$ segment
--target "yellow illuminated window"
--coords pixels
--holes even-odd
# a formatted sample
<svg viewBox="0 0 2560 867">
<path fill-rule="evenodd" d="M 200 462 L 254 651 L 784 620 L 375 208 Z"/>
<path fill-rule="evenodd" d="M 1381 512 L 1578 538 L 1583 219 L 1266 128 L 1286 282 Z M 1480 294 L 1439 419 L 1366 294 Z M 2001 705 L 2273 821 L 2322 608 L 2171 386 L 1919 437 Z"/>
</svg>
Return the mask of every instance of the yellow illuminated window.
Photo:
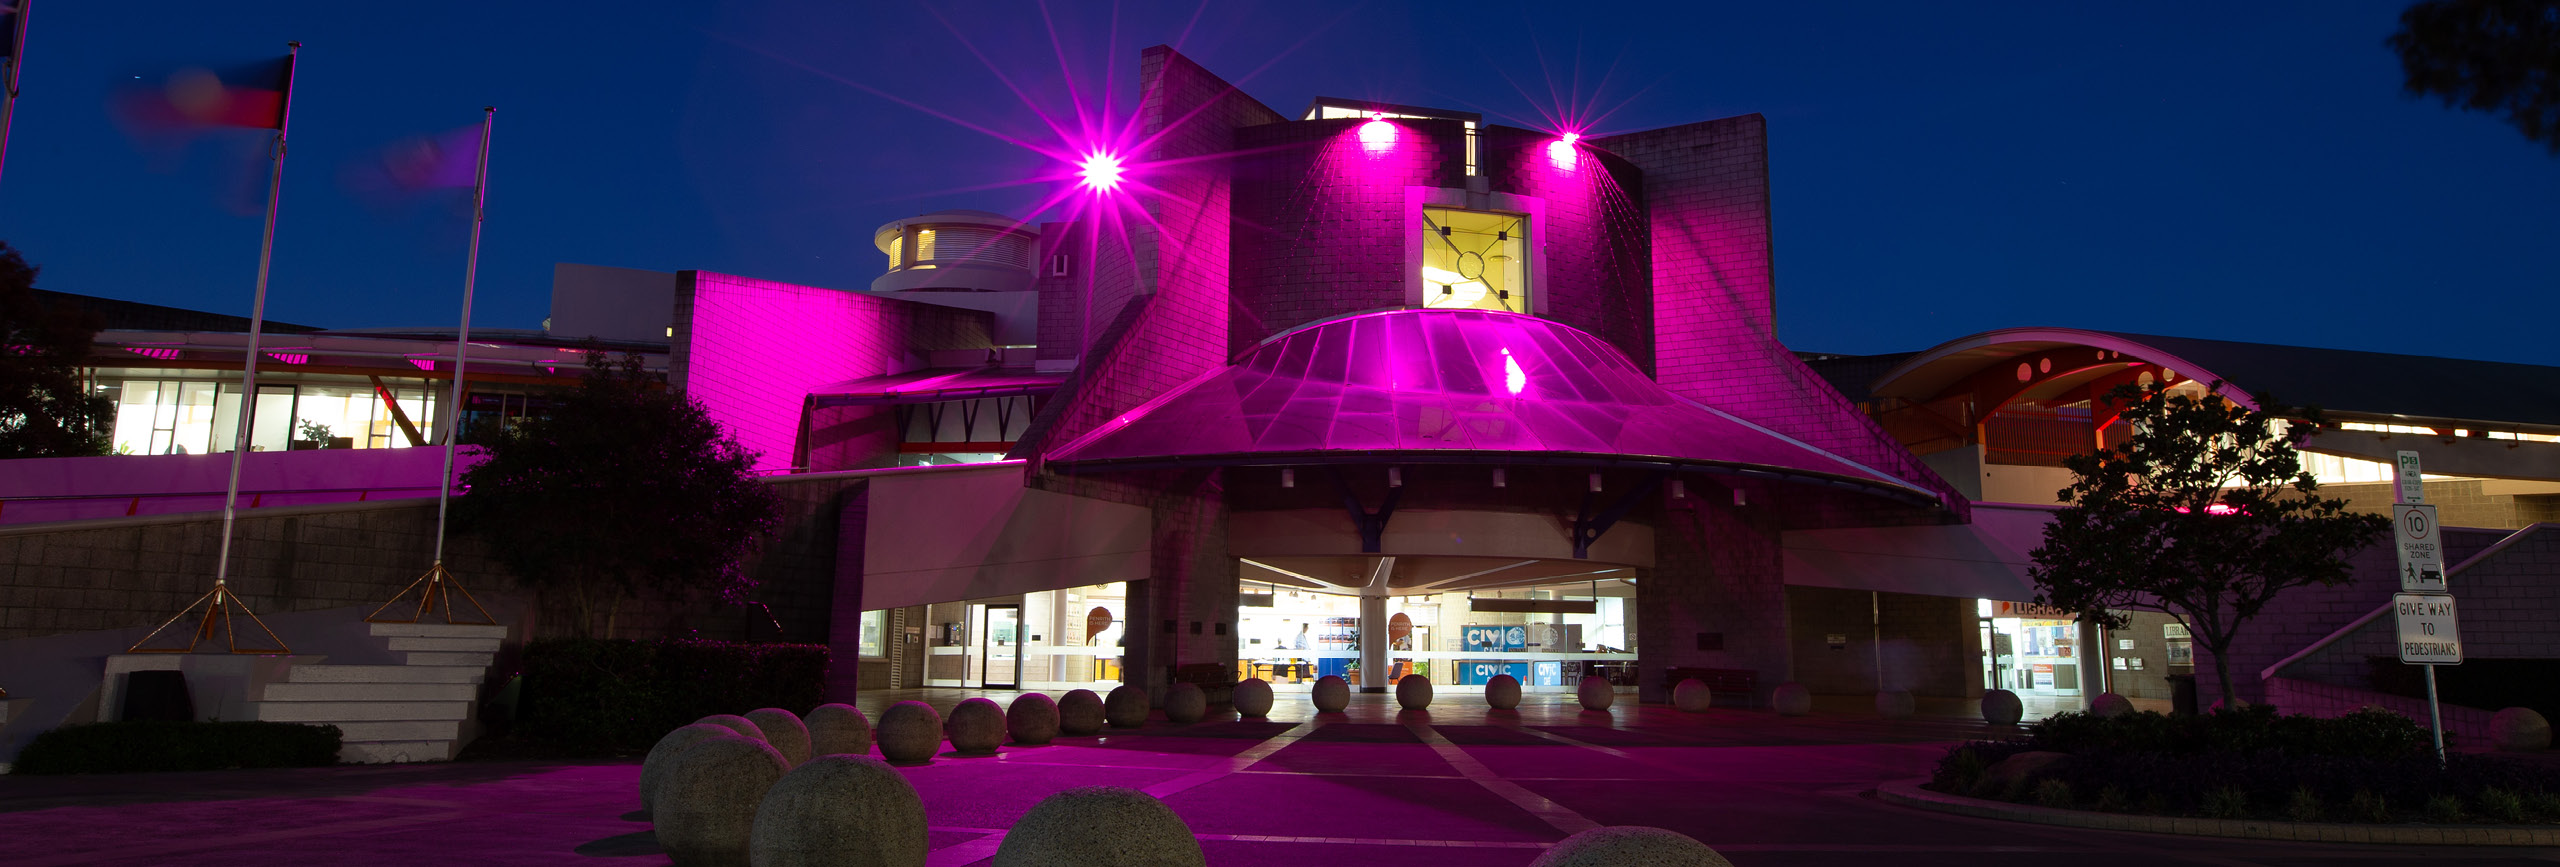
<svg viewBox="0 0 2560 867">
<path fill-rule="evenodd" d="M 1525 216 L 1436 208 L 1425 208 L 1423 213 L 1424 253 L 1421 271 L 1425 290 L 1424 306 L 1434 308 L 1462 308 L 1530 313 Z"/>
<path fill-rule="evenodd" d="M 936 259 L 936 230 L 929 228 L 917 229 L 914 261 L 925 262 Z"/>
<path fill-rule="evenodd" d="M 895 270 L 905 264 L 901 259 L 904 248 L 904 237 L 900 236 L 891 239 L 888 253 L 891 270 Z"/>
</svg>

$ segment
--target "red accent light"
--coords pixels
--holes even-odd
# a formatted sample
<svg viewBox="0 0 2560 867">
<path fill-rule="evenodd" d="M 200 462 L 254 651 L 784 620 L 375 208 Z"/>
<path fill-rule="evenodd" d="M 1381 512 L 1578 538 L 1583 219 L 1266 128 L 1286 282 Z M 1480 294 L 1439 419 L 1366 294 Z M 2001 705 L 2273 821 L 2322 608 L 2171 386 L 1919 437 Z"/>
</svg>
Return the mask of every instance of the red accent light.
<svg viewBox="0 0 2560 867">
<path fill-rule="evenodd" d="M 1116 156 L 1104 151 L 1094 151 L 1079 164 L 1079 176 L 1084 186 L 1098 192 L 1111 192 L 1121 184 L 1125 170 L 1122 161 Z"/>
</svg>

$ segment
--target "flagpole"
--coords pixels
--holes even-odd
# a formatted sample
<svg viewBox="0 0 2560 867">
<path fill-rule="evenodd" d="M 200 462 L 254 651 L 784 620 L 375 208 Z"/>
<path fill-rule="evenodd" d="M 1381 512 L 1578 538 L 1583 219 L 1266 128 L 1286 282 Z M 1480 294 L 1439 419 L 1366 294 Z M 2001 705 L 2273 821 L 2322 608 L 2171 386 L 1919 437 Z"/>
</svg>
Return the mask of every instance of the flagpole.
<svg viewBox="0 0 2560 867">
<path fill-rule="evenodd" d="M 484 107 L 484 120 L 478 156 L 473 203 L 471 238 L 467 260 L 460 326 L 457 337 L 451 396 L 448 402 L 447 429 L 441 433 L 446 443 L 442 474 L 439 478 L 438 519 L 434 562 L 440 565 L 444 548 L 449 500 L 465 398 L 465 369 L 477 265 L 485 216 L 485 200 L 489 155 L 494 119 L 494 107 Z"/>
<path fill-rule="evenodd" d="M 299 42 L 289 42 L 288 77 L 273 146 L 273 167 L 242 382 L 242 404 L 238 413 L 224 504 L 223 531 L 218 553 L 215 587 L 217 605 L 226 591 L 228 566 L 236 521 L 238 491 L 245 456 L 248 452 L 257 400 L 256 373 L 261 352 L 264 306 L 266 301 L 287 145 L 291 96 L 291 71 L 298 58 Z"/>
<path fill-rule="evenodd" d="M 8 37 L 10 41 L 5 80 L 0 85 L 0 111 L 0 168 L 4 168 L 10 131 L 13 125 L 15 103 L 18 96 L 28 18 L 32 0 L 18 0 L 14 24 Z"/>
<path fill-rule="evenodd" d="M 497 625 L 495 619 L 452 576 L 442 562 L 445 547 L 448 513 L 466 393 L 467 349 L 477 267 L 484 223 L 489 152 L 494 121 L 494 107 L 485 107 L 475 177 L 471 219 L 471 239 L 467 258 L 461 317 L 455 345 L 453 375 L 443 429 L 437 433 L 445 440 L 441 474 L 439 478 L 434 558 L 428 571 L 363 619 L 371 623 L 420 623 L 442 603 L 447 624 Z M 479 613 L 478 621 L 458 620 L 453 600 L 457 595 Z M 391 613 L 413 590 L 419 593 L 415 610 Z"/>
</svg>

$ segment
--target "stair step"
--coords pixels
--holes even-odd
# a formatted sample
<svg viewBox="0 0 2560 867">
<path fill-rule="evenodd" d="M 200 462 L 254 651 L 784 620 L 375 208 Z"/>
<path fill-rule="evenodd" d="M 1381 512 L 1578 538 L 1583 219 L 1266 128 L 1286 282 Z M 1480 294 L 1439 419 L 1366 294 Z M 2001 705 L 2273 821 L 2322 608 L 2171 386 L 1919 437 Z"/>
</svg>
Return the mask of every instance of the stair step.
<svg viewBox="0 0 2560 867">
<path fill-rule="evenodd" d="M 270 702 L 370 702 L 473 701 L 478 697 L 478 686 L 470 683 L 424 683 L 318 682 L 314 683 L 277 683 L 268 685 L 263 700 Z"/>
<path fill-rule="evenodd" d="M 397 763 L 435 761 L 450 761 L 459 751 L 459 742 L 452 740 L 411 740 L 395 741 L 342 742 L 339 761 L 343 763 Z"/>
<path fill-rule="evenodd" d="M 257 703 L 255 713 L 256 719 L 270 721 L 334 723 L 380 721 L 460 721 L 471 716 L 472 704 L 467 701 L 372 702 L 368 701 L 289 701 Z"/>
<path fill-rule="evenodd" d="M 501 638 L 458 637 L 391 637 L 388 642 L 388 649 L 395 651 L 446 651 L 484 653 L 495 653 L 503 642 Z"/>
<path fill-rule="evenodd" d="M 406 653 L 405 661 L 408 666 L 447 666 L 468 667 L 484 669 L 493 663 L 494 653 L 483 652 L 411 651 Z"/>
<path fill-rule="evenodd" d="M 485 673 L 482 669 L 463 667 L 431 665 L 347 665 L 317 664 L 293 666 L 290 670 L 288 682 L 298 684 L 339 683 L 384 684 L 400 683 L 439 684 L 477 684 L 483 681 Z"/>
<path fill-rule="evenodd" d="M 423 741 L 451 741 L 460 739 L 464 724 L 462 720 L 405 720 L 401 721 L 329 722 L 342 730 L 342 743 L 367 742 Z"/>
<path fill-rule="evenodd" d="M 370 634 L 379 637 L 413 637 L 505 639 L 510 628 L 503 625 L 485 625 L 426 623 L 370 623 Z"/>
</svg>

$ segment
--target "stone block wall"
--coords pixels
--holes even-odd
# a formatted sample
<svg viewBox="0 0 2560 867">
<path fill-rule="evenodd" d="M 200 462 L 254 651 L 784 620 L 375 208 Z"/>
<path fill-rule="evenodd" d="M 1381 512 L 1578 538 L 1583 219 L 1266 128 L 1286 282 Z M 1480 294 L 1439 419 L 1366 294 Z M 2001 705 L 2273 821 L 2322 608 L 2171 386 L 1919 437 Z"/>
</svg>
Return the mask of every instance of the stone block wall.
<svg viewBox="0 0 2560 867">
<path fill-rule="evenodd" d="M 210 590 L 222 525 L 219 513 L 0 528 L 0 640 L 158 625 Z M 261 614 L 383 604 L 422 574 L 433 559 L 436 518 L 432 500 L 252 510 L 238 516 L 229 585 L 253 610 Z M 615 638 L 694 637 L 736 640 L 826 641 L 835 569 L 837 506 L 846 490 L 859 487 L 859 477 L 808 476 L 770 480 L 785 505 L 780 532 L 748 568 L 763 583 L 747 607 L 707 601 L 679 605 L 652 597 L 627 602 L 615 617 Z M 488 603 L 503 597 L 530 597 L 477 538 L 456 532 L 446 543 L 445 562 L 466 590 Z M 566 607 L 549 606 L 526 633 L 544 638 L 569 634 L 571 617 Z"/>
<path fill-rule="evenodd" d="M 1303 324 L 1357 312 L 1407 306 L 1406 246 L 1408 236 L 1421 232 L 1406 216 L 1405 187 L 1464 187 L 1464 133 L 1460 121 L 1399 118 L 1394 142 L 1374 149 L 1358 140 L 1359 119 L 1323 120 L 1261 125 L 1238 130 L 1232 245 L 1233 312 L 1226 351 L 1236 355 L 1269 336 Z"/>
</svg>

